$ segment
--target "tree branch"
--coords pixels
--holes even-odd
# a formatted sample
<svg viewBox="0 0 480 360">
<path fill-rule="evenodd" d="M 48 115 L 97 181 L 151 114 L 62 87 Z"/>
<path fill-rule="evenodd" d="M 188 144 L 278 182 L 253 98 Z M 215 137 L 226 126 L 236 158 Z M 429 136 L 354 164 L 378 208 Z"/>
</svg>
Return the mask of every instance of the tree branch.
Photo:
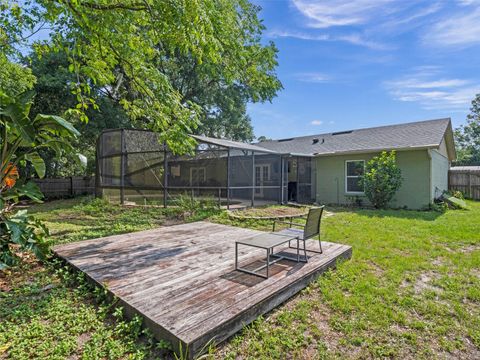
<svg viewBox="0 0 480 360">
<path fill-rule="evenodd" d="M 105 11 L 116 10 L 120 9 L 123 10 L 138 11 L 142 11 L 147 10 L 147 7 L 143 5 L 140 3 L 134 3 L 130 5 L 122 3 L 110 4 L 106 5 L 102 5 L 90 2 L 80 2 L 80 6 L 86 7 L 91 9 Z"/>
</svg>

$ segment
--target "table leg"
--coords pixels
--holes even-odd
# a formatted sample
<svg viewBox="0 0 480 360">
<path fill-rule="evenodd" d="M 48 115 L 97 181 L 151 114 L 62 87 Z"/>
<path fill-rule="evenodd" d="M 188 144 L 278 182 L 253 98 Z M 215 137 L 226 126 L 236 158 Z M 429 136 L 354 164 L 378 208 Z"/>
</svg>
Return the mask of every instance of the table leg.
<svg viewBox="0 0 480 360">
<path fill-rule="evenodd" d="M 304 246 L 304 250 L 305 262 L 308 262 L 308 260 L 306 248 L 306 240 L 303 240 Z"/>
<path fill-rule="evenodd" d="M 235 243 L 235 270 L 239 269 L 238 268 L 238 243 Z"/>
<path fill-rule="evenodd" d="M 296 241 L 297 239 L 297 262 L 300 262 L 299 251 L 299 238 L 297 237 Z"/>
<path fill-rule="evenodd" d="M 268 279 L 269 276 L 269 270 L 270 260 L 269 262 L 270 254 L 270 250 L 268 247 L 267 252 L 267 260 L 266 275 Z"/>
</svg>

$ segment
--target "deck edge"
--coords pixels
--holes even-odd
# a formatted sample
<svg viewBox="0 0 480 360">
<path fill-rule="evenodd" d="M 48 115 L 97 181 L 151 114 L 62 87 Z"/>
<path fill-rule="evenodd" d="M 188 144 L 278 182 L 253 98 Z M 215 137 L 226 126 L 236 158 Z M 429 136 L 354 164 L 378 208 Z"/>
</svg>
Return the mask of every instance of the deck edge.
<svg viewBox="0 0 480 360">
<path fill-rule="evenodd" d="M 220 325 L 214 329 L 204 334 L 200 337 L 186 344 L 188 346 L 190 353 L 199 355 L 205 346 L 207 344 L 213 341 L 218 344 L 223 342 L 241 330 L 260 316 L 269 312 L 295 295 L 306 287 L 317 278 L 325 272 L 331 269 L 335 269 L 339 260 L 349 260 L 352 256 L 352 247 L 344 244 L 345 250 L 335 257 L 303 277 L 298 279 L 285 288 L 283 288 L 271 294 L 263 300 Z"/>
</svg>

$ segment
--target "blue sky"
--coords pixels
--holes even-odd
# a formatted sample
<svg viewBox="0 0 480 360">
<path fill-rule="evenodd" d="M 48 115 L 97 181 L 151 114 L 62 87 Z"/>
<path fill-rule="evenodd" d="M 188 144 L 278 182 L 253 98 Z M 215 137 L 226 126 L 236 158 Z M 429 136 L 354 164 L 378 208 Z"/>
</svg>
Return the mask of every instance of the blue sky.
<svg viewBox="0 0 480 360">
<path fill-rule="evenodd" d="M 278 138 L 446 117 L 451 117 L 455 128 L 464 123 L 472 99 L 480 90 L 480 0 L 441 1 L 389 0 L 254 0 L 262 9 L 260 15 L 267 29 L 264 34 L 264 41 L 274 41 L 279 50 L 279 66 L 276 73 L 285 87 L 271 103 L 249 105 L 248 111 L 253 123 L 255 135 Z"/>
</svg>

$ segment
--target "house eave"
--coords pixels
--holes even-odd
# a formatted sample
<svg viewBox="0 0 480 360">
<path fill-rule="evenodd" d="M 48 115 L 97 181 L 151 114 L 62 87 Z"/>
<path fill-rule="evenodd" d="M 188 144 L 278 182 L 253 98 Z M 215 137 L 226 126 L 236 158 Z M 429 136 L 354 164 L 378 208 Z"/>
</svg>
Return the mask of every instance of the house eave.
<svg viewBox="0 0 480 360">
<path fill-rule="evenodd" d="M 377 153 L 384 151 L 412 151 L 417 150 L 438 149 L 440 144 L 428 144 L 430 145 L 411 146 L 407 147 L 395 148 L 376 148 L 356 150 L 342 151 L 336 151 L 321 153 L 314 153 L 312 157 L 322 157 L 342 155 L 357 154 Z"/>
</svg>

